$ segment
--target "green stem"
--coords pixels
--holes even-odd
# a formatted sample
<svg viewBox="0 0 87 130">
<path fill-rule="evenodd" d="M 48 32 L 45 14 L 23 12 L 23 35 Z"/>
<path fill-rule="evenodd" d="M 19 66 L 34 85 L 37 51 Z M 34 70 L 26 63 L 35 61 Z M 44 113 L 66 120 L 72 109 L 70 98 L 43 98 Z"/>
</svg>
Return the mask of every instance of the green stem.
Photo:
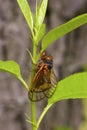
<svg viewBox="0 0 87 130">
<path fill-rule="evenodd" d="M 31 121 L 33 122 L 32 126 L 32 130 L 37 130 L 36 124 L 37 126 L 36 115 L 36 103 L 31 101 Z M 36 62 L 36 56 L 37 56 L 36 52 L 37 48 L 34 42 L 33 43 L 33 58 Z M 32 63 L 32 67 L 31 80 L 31 85 L 32 85 L 32 80 L 34 76 L 35 72 L 34 71 L 36 66 L 33 64 Z M 33 126 L 33 124 L 34 124 L 34 125 Z M 31 87 L 31 86 L 30 86 L 30 87 Z"/>
<path fill-rule="evenodd" d="M 33 122 L 32 126 L 32 130 L 37 130 L 36 123 L 37 123 L 36 118 L 36 103 L 31 101 L 31 121 Z M 32 78 L 34 77 L 34 71 L 33 71 L 35 67 L 33 64 L 32 69 L 31 80 L 32 82 Z M 31 85 L 32 85 L 32 84 L 31 83 Z M 33 124 L 34 124 L 34 125 L 33 126 Z"/>
<path fill-rule="evenodd" d="M 38 129 L 41 122 L 43 118 L 48 110 L 52 105 L 52 104 L 48 105 L 44 108 L 44 109 L 42 113 L 37 122 L 37 129 Z"/>
<path fill-rule="evenodd" d="M 37 130 L 36 123 L 37 125 L 36 116 L 36 103 L 31 101 L 31 105 L 30 103 L 31 107 L 31 121 L 33 122 L 32 126 L 32 130 Z M 33 63 L 32 66 L 31 78 L 29 79 L 31 79 L 30 83 L 31 81 L 30 86 L 31 84 L 30 88 L 32 86 L 33 88 L 32 84 L 32 80 L 34 76 L 34 72 L 35 73 L 33 70 L 35 69 L 35 65 Z"/>
<path fill-rule="evenodd" d="M 33 54 L 33 58 L 36 63 L 38 61 L 36 60 L 37 58 L 36 50 L 37 52 L 37 47 L 34 43 L 33 51 L 34 49 Z"/>
<path fill-rule="evenodd" d="M 37 130 L 36 123 L 37 125 L 36 118 L 36 103 L 31 101 L 31 117 L 32 115 L 31 119 L 33 123 L 32 126 L 32 130 Z M 33 126 L 33 124 L 34 124 L 34 125 Z"/>
<path fill-rule="evenodd" d="M 19 79 L 23 85 L 24 85 L 28 92 L 29 88 L 28 85 L 26 83 L 21 76 L 20 78 L 19 76 Z"/>
</svg>

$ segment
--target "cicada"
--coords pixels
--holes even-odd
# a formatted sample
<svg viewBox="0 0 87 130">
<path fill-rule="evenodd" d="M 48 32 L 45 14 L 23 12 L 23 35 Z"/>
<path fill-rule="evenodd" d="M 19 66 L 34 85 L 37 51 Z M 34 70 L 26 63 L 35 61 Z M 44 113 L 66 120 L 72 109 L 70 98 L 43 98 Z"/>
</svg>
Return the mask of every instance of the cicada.
<svg viewBox="0 0 87 130">
<path fill-rule="evenodd" d="M 57 82 L 57 79 L 53 69 L 53 57 L 48 55 L 47 56 L 45 52 L 44 51 L 41 55 L 40 61 L 38 63 L 36 67 L 36 71 L 34 77 L 32 81 L 32 87 L 30 87 L 29 92 L 29 99 L 32 101 L 39 101 L 44 98 L 46 97 L 49 98 L 52 96 L 55 91 Z"/>
</svg>

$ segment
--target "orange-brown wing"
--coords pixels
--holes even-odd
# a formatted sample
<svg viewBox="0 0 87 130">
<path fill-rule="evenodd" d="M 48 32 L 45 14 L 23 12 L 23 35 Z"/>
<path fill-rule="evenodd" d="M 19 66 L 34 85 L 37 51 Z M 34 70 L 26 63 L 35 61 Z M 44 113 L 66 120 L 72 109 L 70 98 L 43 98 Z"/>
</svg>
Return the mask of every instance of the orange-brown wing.
<svg viewBox="0 0 87 130">
<path fill-rule="evenodd" d="M 46 71 L 43 70 L 45 69 L 44 66 L 41 66 L 41 67 L 37 72 L 34 77 L 33 82 L 32 84 L 34 85 L 30 88 L 29 92 L 29 96 L 30 100 L 35 101 L 39 101 L 45 97 L 44 93 L 43 92 L 47 90 L 48 89 L 49 89 L 50 76 L 50 72 L 47 71 L 47 74 Z"/>
<path fill-rule="evenodd" d="M 51 70 L 50 78 L 49 89 L 45 91 L 44 90 L 44 95 L 48 98 L 50 98 L 54 93 L 56 89 L 57 79 L 55 74 L 52 68 Z"/>
<path fill-rule="evenodd" d="M 35 75 L 33 82 L 33 86 L 30 90 L 29 92 L 29 96 L 30 100 L 35 101 L 39 101 L 44 98 L 46 97 L 49 98 L 52 96 L 55 91 L 57 82 L 57 79 L 54 73 L 53 69 L 50 70 L 44 73 L 44 68 L 43 66 L 41 70 L 41 67 L 39 70 Z"/>
</svg>

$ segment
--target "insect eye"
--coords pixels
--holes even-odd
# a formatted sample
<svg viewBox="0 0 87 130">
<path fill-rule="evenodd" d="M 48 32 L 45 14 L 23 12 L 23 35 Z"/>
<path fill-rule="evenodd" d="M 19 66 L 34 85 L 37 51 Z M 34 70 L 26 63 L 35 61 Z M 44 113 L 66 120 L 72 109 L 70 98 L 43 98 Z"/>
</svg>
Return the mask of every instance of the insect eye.
<svg viewBox="0 0 87 130">
<path fill-rule="evenodd" d="M 52 64 L 48 64 L 48 68 L 49 70 L 52 69 L 53 65 L 52 67 Z"/>
<path fill-rule="evenodd" d="M 48 69 L 51 69 L 53 66 L 53 61 L 51 60 L 52 61 L 44 60 L 44 62 L 48 67 Z"/>
</svg>

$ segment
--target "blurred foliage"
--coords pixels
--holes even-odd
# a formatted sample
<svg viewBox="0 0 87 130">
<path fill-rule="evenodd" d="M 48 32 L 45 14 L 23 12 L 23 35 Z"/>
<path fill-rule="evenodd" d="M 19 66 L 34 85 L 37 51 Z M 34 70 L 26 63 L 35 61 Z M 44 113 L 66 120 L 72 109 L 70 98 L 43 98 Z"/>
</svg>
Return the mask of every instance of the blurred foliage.
<svg viewBox="0 0 87 130">
<path fill-rule="evenodd" d="M 65 127 L 57 127 L 53 130 L 71 130 L 73 129 L 67 126 Z"/>
<path fill-rule="evenodd" d="M 83 116 L 83 120 L 79 128 L 79 130 L 87 130 L 87 99 L 83 99 L 82 101 L 83 107 L 83 114 L 82 112 Z"/>
</svg>

